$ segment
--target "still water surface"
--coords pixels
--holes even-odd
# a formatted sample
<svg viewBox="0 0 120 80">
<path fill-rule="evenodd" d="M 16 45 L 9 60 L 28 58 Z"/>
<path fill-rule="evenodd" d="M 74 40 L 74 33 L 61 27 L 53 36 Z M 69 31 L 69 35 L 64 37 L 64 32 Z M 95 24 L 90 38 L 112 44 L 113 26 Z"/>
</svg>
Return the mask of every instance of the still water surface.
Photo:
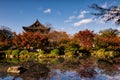
<svg viewBox="0 0 120 80">
<path fill-rule="evenodd" d="M 83 60 L 85 59 L 79 59 L 79 60 L 75 58 L 66 59 L 62 58 L 57 58 L 53 59 L 42 59 L 36 61 L 39 63 L 35 64 L 31 63 L 33 62 L 28 62 L 24 60 L 23 59 L 21 63 L 20 60 L 13 61 L 8 59 L 9 60 L 2 60 L 0 63 L 0 80 L 120 80 L 120 64 L 110 64 L 106 62 L 102 61 L 98 63 L 94 63 L 96 62 L 92 59 Z M 7 72 L 8 67 L 13 66 L 19 65 L 23 65 L 24 67 L 29 65 L 30 66 L 33 64 L 33 66 L 29 68 L 31 69 L 25 72 L 20 74 L 10 73 Z M 38 70 L 39 66 L 35 66 L 39 64 L 45 64 L 43 65 L 45 66 L 40 69 L 39 68 Z M 43 74 L 39 74 L 42 69 L 44 73 Z M 49 69 L 48 71 L 46 70 L 47 68 Z M 25 62 L 27 63 L 24 63 Z M 35 69 L 32 69 L 33 68 Z"/>
</svg>

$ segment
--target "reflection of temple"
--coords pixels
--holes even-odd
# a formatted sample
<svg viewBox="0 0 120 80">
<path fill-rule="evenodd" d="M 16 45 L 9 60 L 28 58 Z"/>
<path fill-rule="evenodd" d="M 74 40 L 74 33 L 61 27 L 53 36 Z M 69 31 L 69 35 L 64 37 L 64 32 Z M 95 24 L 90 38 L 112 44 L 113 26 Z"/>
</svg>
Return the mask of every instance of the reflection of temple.
<svg viewBox="0 0 120 80">
<path fill-rule="evenodd" d="M 23 25 L 23 29 L 27 32 L 34 32 L 38 31 L 42 33 L 42 34 L 46 34 L 50 31 L 50 27 L 46 27 L 43 25 L 37 20 L 36 21 L 36 22 L 31 25 L 27 27 L 24 27 Z"/>
</svg>

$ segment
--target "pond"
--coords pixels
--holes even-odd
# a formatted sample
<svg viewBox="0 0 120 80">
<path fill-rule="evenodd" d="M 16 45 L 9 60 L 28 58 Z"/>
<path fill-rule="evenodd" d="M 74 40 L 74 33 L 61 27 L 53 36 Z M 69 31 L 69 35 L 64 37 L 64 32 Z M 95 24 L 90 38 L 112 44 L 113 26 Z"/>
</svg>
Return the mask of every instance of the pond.
<svg viewBox="0 0 120 80">
<path fill-rule="evenodd" d="M 115 64 L 112 64 L 106 61 L 96 61 L 95 59 L 91 58 L 84 59 L 80 59 L 76 57 L 66 58 L 61 57 L 57 58 L 53 58 L 47 59 L 49 58 L 43 59 L 13 59 L 15 58 L 9 59 L 4 59 L 0 61 L 0 80 L 120 80 L 120 65 L 119 63 Z M 7 71 L 9 67 L 13 67 L 11 66 L 20 66 L 25 68 L 26 70 L 24 72 L 18 73 L 12 73 Z"/>
</svg>

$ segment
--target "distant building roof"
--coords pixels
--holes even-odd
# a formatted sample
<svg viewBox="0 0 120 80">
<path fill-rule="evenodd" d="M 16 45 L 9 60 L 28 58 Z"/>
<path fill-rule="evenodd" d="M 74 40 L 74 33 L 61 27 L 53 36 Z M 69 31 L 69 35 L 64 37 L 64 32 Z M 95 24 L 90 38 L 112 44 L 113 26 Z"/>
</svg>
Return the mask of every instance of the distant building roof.
<svg viewBox="0 0 120 80">
<path fill-rule="evenodd" d="M 50 31 L 50 27 L 46 27 L 43 25 L 37 20 L 31 25 L 26 27 L 24 25 L 23 28 L 24 30 L 30 32 L 34 32 L 39 31 L 44 34 L 48 33 Z"/>
</svg>

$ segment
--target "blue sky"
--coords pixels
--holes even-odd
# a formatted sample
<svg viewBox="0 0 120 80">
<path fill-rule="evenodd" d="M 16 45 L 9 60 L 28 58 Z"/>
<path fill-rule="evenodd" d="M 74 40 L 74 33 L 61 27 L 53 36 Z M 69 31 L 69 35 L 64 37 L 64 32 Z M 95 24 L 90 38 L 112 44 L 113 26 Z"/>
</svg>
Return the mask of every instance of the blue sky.
<svg viewBox="0 0 120 80">
<path fill-rule="evenodd" d="M 15 32 L 20 33 L 23 31 L 22 26 L 28 26 L 35 22 L 37 18 L 42 24 L 50 23 L 52 28 L 56 30 L 66 31 L 68 34 L 72 34 L 76 33 L 81 30 L 89 29 L 90 30 L 94 30 L 94 32 L 98 32 L 105 29 L 112 28 L 120 29 L 120 26 L 116 26 L 113 22 L 104 23 L 101 19 L 95 18 L 96 17 L 90 14 L 92 12 L 96 12 L 96 11 L 88 7 L 89 6 L 93 4 L 97 4 L 103 7 L 107 7 L 117 5 L 115 6 L 120 6 L 120 0 L 0 0 L 0 26 L 6 26 L 10 28 L 11 28 L 12 31 L 17 31 Z"/>
</svg>

